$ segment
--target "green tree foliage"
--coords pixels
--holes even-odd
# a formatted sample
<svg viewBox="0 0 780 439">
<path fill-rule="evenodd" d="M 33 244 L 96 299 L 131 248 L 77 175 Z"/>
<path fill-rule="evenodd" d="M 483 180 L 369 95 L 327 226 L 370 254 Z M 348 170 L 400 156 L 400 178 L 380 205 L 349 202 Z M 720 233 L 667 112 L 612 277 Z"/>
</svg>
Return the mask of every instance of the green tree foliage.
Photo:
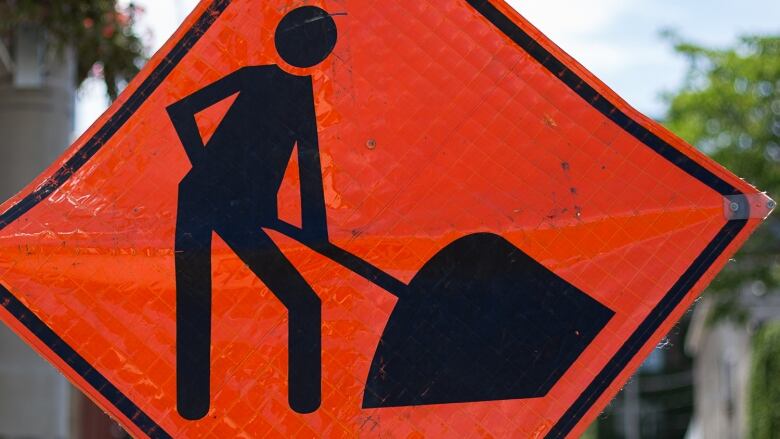
<svg viewBox="0 0 780 439">
<path fill-rule="evenodd" d="M 754 338 L 751 377 L 750 381 L 749 420 L 749 427 L 750 437 L 754 439 L 768 439 L 777 438 L 780 433 L 780 384 L 778 380 L 780 376 L 780 323 L 776 322 L 767 325 L 760 329 Z"/>
<path fill-rule="evenodd" d="M 689 60 L 689 69 L 686 81 L 681 90 L 667 97 L 670 105 L 666 124 L 673 131 L 743 178 L 775 197 L 780 196 L 780 36 L 753 36 L 743 38 L 732 48 L 720 50 L 706 48 L 678 41 L 675 49 Z M 716 279 L 710 288 L 710 297 L 715 299 L 716 305 L 712 318 L 745 318 L 744 312 L 738 305 L 738 296 L 742 290 L 761 295 L 776 290 L 780 281 L 780 218 L 774 214 L 756 233 L 724 271 Z"/>
<path fill-rule="evenodd" d="M 122 86 L 137 73 L 145 55 L 143 44 L 133 27 L 139 9 L 132 5 L 121 9 L 115 0 L 0 0 L 0 36 L 9 39 L 16 28 L 21 25 L 30 24 L 42 27 L 46 32 L 50 42 L 60 48 L 70 44 L 76 49 L 77 59 L 77 79 L 79 84 L 91 75 L 102 77 L 106 84 L 109 96 L 114 100 Z"/>
</svg>

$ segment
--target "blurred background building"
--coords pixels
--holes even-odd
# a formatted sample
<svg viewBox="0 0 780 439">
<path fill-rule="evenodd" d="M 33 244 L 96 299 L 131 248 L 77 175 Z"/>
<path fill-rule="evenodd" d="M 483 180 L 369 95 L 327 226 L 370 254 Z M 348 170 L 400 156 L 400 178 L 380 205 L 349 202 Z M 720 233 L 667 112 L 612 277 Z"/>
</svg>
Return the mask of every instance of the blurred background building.
<svg viewBox="0 0 780 439">
<path fill-rule="evenodd" d="M 780 192 L 780 4 L 772 0 L 647 1 L 637 0 L 508 0 L 518 11 L 641 111 L 666 123 L 671 129 L 737 173 L 777 197 Z M 590 438 L 780 438 L 780 362 L 780 220 L 776 216 L 768 221 L 648 360 L 587 433 Z M 0 198 L 6 199 L 27 184 L 100 115 L 148 54 L 159 48 L 194 6 L 197 0 L 156 1 L 66 0 L 51 2 L 0 0 Z M 0 328 L 0 439 L 123 438 L 125 433 L 4 326 Z"/>
<path fill-rule="evenodd" d="M 706 298 L 696 307 L 685 344 L 686 352 L 696 359 L 693 370 L 695 394 L 693 416 L 687 438 L 691 439 L 771 438 L 780 436 L 780 418 L 777 414 L 778 393 L 776 381 L 780 375 L 779 357 L 780 347 L 780 293 L 757 296 L 748 290 L 741 295 L 740 302 L 748 314 L 745 322 L 720 321 L 713 324 L 709 320 L 713 306 L 712 301 Z"/>
</svg>

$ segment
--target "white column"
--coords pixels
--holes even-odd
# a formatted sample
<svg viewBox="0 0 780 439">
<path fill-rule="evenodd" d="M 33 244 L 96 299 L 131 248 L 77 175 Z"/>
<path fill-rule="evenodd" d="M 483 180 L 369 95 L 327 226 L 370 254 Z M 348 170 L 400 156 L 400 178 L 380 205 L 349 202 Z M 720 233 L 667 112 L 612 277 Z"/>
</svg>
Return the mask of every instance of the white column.
<svg viewBox="0 0 780 439">
<path fill-rule="evenodd" d="M 17 32 L 12 50 L 1 50 L 11 55 L 11 63 L 6 56 L 0 63 L 0 197 L 3 201 L 21 189 L 50 164 L 68 144 L 73 128 L 75 88 L 75 62 L 71 51 L 58 54 L 45 46 L 42 32 L 28 27 Z M 71 418 L 70 404 L 72 388 L 58 372 L 27 346 L 4 325 L 0 325 L 0 438 L 57 439 L 69 437 Z"/>
</svg>

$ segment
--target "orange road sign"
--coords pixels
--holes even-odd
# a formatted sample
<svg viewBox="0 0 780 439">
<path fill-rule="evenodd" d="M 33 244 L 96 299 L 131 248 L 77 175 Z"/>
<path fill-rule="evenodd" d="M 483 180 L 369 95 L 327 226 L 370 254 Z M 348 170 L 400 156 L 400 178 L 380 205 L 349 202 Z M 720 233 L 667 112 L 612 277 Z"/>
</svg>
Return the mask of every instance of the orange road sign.
<svg viewBox="0 0 780 439">
<path fill-rule="evenodd" d="M 772 208 L 771 200 L 636 111 L 500 0 L 472 0 L 367 2 L 252 0 L 204 0 L 109 110 L 55 164 L 3 207 L 0 219 L 0 318 L 137 437 L 183 437 L 569 437 L 582 432 Z"/>
</svg>

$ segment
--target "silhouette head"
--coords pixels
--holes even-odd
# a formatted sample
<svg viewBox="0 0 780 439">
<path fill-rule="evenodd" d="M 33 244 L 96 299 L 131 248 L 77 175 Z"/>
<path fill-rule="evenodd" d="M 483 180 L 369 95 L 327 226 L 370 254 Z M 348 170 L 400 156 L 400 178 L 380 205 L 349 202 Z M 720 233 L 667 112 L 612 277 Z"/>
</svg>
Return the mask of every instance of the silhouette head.
<svg viewBox="0 0 780 439">
<path fill-rule="evenodd" d="M 336 25 L 332 17 L 323 9 L 313 6 L 303 6 L 295 9 L 285 15 L 277 27 L 275 34 L 275 43 L 277 51 L 283 60 L 294 67 L 305 68 L 314 66 L 325 60 L 330 54 L 335 46 L 337 38 L 337 32 Z"/>
</svg>

